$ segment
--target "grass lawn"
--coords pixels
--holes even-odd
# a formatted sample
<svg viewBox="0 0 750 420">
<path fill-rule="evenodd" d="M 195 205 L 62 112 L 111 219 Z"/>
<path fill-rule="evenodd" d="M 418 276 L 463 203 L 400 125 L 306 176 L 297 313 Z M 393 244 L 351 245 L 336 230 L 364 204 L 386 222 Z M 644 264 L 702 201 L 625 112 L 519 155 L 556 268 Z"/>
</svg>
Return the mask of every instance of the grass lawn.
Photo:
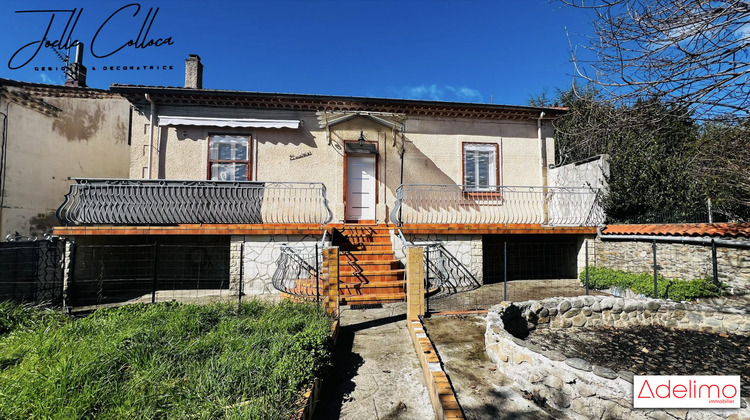
<svg viewBox="0 0 750 420">
<path fill-rule="evenodd" d="M 249 300 L 240 306 L 224 304 L 200 305 L 165 304 L 140 304 L 98 311 L 86 318 L 76 319 L 66 317 L 57 312 L 0 303 L 0 419 L 50 418 L 55 419 L 99 418 L 110 419 L 172 418 L 177 419 L 256 418 L 287 419 L 295 410 L 299 393 L 330 361 L 330 318 L 316 305 L 290 303 L 272 304 Z"/>
</svg>

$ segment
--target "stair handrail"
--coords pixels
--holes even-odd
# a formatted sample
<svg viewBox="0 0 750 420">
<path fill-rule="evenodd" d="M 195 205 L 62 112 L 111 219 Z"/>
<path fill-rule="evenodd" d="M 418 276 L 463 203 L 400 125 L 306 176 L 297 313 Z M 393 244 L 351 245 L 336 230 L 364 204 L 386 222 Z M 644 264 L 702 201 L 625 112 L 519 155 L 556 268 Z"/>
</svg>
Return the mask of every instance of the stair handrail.
<svg viewBox="0 0 750 420">
<path fill-rule="evenodd" d="M 316 296 L 317 293 L 305 293 L 305 288 L 298 288 L 297 280 L 303 279 L 314 278 L 319 282 L 320 276 L 320 266 L 316 267 L 305 259 L 300 250 L 283 243 L 280 247 L 280 253 L 276 263 L 276 269 L 272 277 L 272 285 L 279 291 L 290 294 L 300 296 Z M 323 258 L 317 258 L 319 265 Z"/>
<path fill-rule="evenodd" d="M 438 241 L 429 243 L 424 245 L 425 250 L 424 267 L 425 276 L 428 292 L 433 293 L 429 298 L 434 299 L 442 298 L 459 293 L 478 289 L 481 285 L 467 267 L 448 251 L 445 248 L 442 243 Z M 436 274 L 433 281 L 432 273 Z"/>
</svg>

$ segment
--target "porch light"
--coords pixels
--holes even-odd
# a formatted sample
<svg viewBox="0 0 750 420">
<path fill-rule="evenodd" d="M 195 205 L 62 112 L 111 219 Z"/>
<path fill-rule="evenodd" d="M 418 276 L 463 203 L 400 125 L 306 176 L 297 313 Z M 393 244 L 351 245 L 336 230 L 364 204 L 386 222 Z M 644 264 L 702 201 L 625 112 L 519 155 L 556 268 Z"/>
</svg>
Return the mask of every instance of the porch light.
<svg viewBox="0 0 750 420">
<path fill-rule="evenodd" d="M 364 146 L 365 139 L 363 135 L 363 130 L 362 132 L 361 130 L 360 135 L 358 140 L 360 148 Z"/>
</svg>

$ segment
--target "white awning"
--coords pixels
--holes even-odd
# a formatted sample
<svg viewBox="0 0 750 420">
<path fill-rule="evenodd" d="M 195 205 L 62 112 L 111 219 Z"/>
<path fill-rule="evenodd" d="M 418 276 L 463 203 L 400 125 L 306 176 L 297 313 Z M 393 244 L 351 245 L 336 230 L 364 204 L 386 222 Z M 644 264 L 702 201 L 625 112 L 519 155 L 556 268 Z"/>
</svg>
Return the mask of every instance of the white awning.
<svg viewBox="0 0 750 420">
<path fill-rule="evenodd" d="M 195 117 L 158 116 L 158 126 L 199 126 L 243 128 L 245 127 L 262 128 L 286 128 L 299 129 L 301 122 L 298 120 L 285 120 L 263 119 L 237 118 L 217 118 Z"/>
</svg>

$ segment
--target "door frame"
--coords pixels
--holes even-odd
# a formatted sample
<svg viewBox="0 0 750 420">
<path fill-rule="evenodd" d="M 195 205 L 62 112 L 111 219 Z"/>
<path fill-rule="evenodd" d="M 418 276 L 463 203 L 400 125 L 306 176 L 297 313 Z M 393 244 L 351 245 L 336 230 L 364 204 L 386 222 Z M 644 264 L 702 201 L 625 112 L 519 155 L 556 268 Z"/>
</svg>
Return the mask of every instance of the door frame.
<svg viewBox="0 0 750 420">
<path fill-rule="evenodd" d="M 366 153 L 346 153 L 346 143 L 358 144 L 358 141 L 353 140 L 344 142 L 343 186 L 343 195 L 342 200 L 344 204 L 344 221 L 347 223 L 376 223 L 377 219 L 377 206 L 379 203 L 379 142 L 375 141 L 366 141 L 363 143 L 374 144 L 376 152 L 374 154 Z M 357 220 L 348 218 L 346 201 L 347 203 L 347 193 L 348 189 L 347 182 L 347 158 L 350 157 L 362 157 L 373 156 L 375 160 L 375 209 L 375 219 L 371 220 Z"/>
</svg>

